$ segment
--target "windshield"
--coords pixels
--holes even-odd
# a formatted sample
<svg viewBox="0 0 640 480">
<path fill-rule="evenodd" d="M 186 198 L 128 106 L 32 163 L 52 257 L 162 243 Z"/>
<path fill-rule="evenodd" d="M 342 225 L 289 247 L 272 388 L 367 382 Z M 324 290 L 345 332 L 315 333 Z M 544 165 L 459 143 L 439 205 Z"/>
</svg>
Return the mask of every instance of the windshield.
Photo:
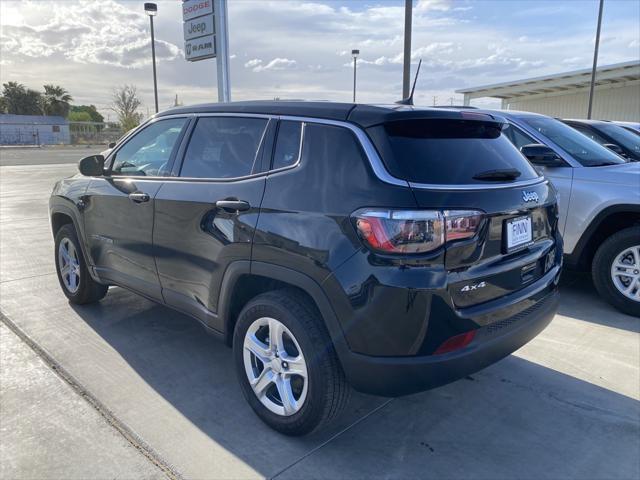
<svg viewBox="0 0 640 480">
<path fill-rule="evenodd" d="M 584 166 L 588 167 L 593 166 L 599 166 L 626 163 L 624 159 L 571 127 L 557 120 L 546 117 L 521 117 L 521 120 L 550 140 L 567 152 Z"/>
<path fill-rule="evenodd" d="M 634 134 L 620 126 L 614 124 L 602 123 L 595 127 L 605 133 L 619 145 L 637 154 L 640 154 L 640 136 Z"/>
</svg>

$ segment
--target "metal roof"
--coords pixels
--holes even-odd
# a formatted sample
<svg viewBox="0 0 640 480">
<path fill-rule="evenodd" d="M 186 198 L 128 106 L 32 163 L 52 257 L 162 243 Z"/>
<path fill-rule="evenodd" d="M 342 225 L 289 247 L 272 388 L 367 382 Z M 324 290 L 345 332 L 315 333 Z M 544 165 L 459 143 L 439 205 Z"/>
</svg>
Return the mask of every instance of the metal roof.
<svg viewBox="0 0 640 480">
<path fill-rule="evenodd" d="M 0 114 L 0 124 L 7 124 L 16 125 L 20 124 L 25 125 L 41 124 L 48 125 L 66 125 L 68 124 L 67 120 L 60 116 L 51 116 L 29 115 Z"/>
<path fill-rule="evenodd" d="M 490 97 L 497 98 L 511 98 L 539 94 L 543 94 L 555 92 L 569 92 L 573 90 L 589 86 L 591 78 L 591 68 L 579 70 L 532 78 L 470 88 L 456 90 L 456 93 L 461 93 L 470 98 Z M 596 75 L 596 85 L 618 84 L 627 82 L 640 80 L 640 60 L 631 61 L 598 67 Z"/>
</svg>

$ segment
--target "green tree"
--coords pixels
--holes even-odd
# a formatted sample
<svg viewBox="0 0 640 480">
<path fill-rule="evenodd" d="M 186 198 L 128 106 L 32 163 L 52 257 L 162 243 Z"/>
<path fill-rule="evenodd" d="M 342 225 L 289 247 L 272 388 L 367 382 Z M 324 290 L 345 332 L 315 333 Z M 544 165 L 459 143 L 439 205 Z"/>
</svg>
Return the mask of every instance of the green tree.
<svg viewBox="0 0 640 480">
<path fill-rule="evenodd" d="M 43 109 L 46 115 L 50 115 L 66 117 L 69 113 L 70 109 L 70 103 L 72 99 L 71 95 L 63 87 L 49 84 L 44 86 Z"/>
<path fill-rule="evenodd" d="M 69 117 L 69 120 L 71 120 L 71 114 L 83 112 L 89 115 L 90 120 L 81 120 L 84 121 L 89 121 L 101 123 L 104 123 L 104 117 L 99 113 L 94 105 L 79 105 L 77 106 L 71 106 Z M 74 121 L 80 121 L 79 119 Z"/>
<path fill-rule="evenodd" d="M 37 91 L 31 89 L 27 89 L 24 85 L 11 81 L 3 84 L 2 98 L 1 102 L 6 113 L 22 115 L 42 115 L 42 95 Z"/>
<path fill-rule="evenodd" d="M 91 116 L 88 112 L 84 111 L 71 111 L 68 116 L 68 120 L 71 122 L 92 122 L 93 120 Z"/>
<path fill-rule="evenodd" d="M 111 109 L 116 113 L 121 127 L 125 132 L 139 125 L 143 117 L 138 111 L 141 105 L 141 102 L 137 95 L 137 88 L 133 85 L 124 85 L 115 89 L 113 93 Z"/>
</svg>

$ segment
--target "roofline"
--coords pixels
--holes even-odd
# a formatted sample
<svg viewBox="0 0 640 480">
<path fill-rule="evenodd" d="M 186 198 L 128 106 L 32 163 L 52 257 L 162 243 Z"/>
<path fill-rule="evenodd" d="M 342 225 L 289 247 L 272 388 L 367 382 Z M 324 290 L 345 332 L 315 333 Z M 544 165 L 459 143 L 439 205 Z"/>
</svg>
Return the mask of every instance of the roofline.
<svg viewBox="0 0 640 480">
<path fill-rule="evenodd" d="M 455 90 L 455 93 L 474 93 L 486 90 L 508 87 L 516 87 L 533 82 L 549 80 L 574 76 L 582 75 L 592 72 L 592 67 L 583 69 L 559 73 L 536 77 L 527 78 L 519 80 L 510 81 L 487 85 L 469 88 Z M 600 66 L 595 70 L 598 72 L 627 68 L 636 66 L 640 66 L 640 60 L 633 60 L 630 61 L 607 65 Z"/>
</svg>

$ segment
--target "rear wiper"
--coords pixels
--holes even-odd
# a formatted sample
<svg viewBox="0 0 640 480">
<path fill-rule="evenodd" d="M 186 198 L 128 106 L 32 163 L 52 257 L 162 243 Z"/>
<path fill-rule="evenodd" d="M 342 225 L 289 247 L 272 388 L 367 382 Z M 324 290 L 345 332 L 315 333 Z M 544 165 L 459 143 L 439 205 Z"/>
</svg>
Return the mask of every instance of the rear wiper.
<svg viewBox="0 0 640 480">
<path fill-rule="evenodd" d="M 489 170 L 476 174 L 471 178 L 478 180 L 494 181 L 507 180 L 514 180 L 518 178 L 521 174 L 521 172 L 515 169 L 498 169 L 494 170 Z"/>
</svg>

